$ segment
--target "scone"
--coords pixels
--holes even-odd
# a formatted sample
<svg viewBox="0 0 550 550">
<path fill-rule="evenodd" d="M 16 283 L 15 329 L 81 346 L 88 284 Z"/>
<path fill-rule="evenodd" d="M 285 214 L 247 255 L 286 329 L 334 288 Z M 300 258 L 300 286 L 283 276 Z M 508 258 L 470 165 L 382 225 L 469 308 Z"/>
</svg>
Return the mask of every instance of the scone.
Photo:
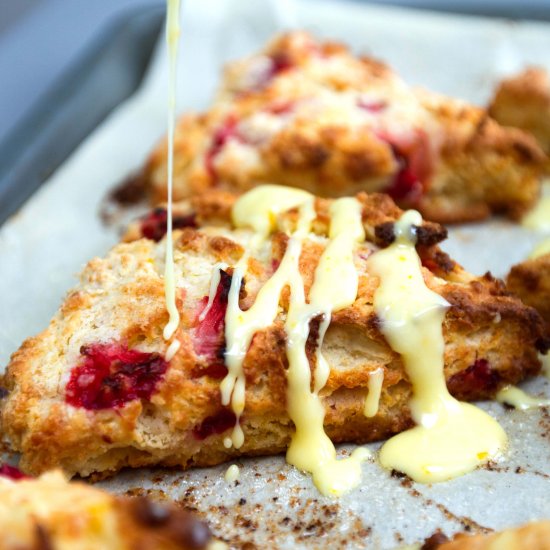
<svg viewBox="0 0 550 550">
<path fill-rule="evenodd" d="M 206 548 L 210 538 L 209 528 L 189 512 L 179 509 L 174 505 L 155 502 L 145 497 L 118 497 L 80 482 L 68 483 L 60 471 L 49 472 L 36 479 L 22 477 L 15 469 L 0 466 L 0 550 L 38 549 L 75 550 L 147 550 L 197 550 Z"/>
<path fill-rule="evenodd" d="M 388 67 L 373 59 L 354 56 L 341 44 L 317 42 L 305 32 L 292 32 L 275 38 L 262 52 L 227 66 L 217 98 L 207 113 L 183 116 L 177 128 L 175 142 L 174 198 L 181 199 L 215 188 L 240 193 L 260 182 L 271 182 L 302 188 L 320 196 L 335 197 L 354 194 L 360 191 L 388 193 L 402 207 L 415 207 L 428 219 L 446 223 L 482 219 L 493 213 L 503 213 L 517 219 L 537 201 L 545 156 L 532 137 L 519 130 L 500 126 L 484 110 L 455 99 L 408 86 Z M 155 204 L 166 198 L 166 144 L 164 140 L 151 155 L 141 176 Z"/>
<path fill-rule="evenodd" d="M 22 470 L 35 474 L 59 466 L 69 474 L 113 473 L 125 466 L 163 465 L 184 467 L 216 464 L 237 456 L 284 452 L 294 430 L 287 411 L 287 359 L 283 324 L 289 304 L 288 288 L 281 293 L 274 323 L 255 333 L 243 360 L 247 401 L 240 421 L 245 443 L 238 449 L 224 444 L 236 421 L 235 412 L 221 403 L 220 382 L 225 376 L 225 317 L 234 264 L 248 251 L 247 272 L 236 299 L 244 311 L 252 305 L 260 289 L 277 270 L 289 242 L 287 229 L 298 222 L 296 208 L 279 214 L 273 234 L 259 244 L 250 230 L 231 226 L 231 209 L 236 197 L 224 192 L 209 192 L 178 208 L 187 226 L 174 232 L 177 305 L 181 319 L 175 335 L 181 346 L 171 360 L 167 359 L 168 344 L 162 334 L 168 319 L 164 297 L 164 241 L 143 238 L 115 246 L 106 257 L 91 260 L 47 329 L 24 343 L 12 357 L 3 381 L 7 394 L 1 405 L 2 426 L 13 449 L 22 453 Z M 358 274 L 358 294 L 351 306 L 334 311 L 321 349 L 331 371 L 319 395 L 326 413 L 324 421 L 327 434 L 335 442 L 366 442 L 382 439 L 412 426 L 409 405 L 411 387 L 400 356 L 391 349 L 382 334 L 372 300 L 379 280 L 366 269 L 369 256 L 394 240 L 394 222 L 403 214 L 387 195 L 359 193 L 357 199 L 365 237 L 351 257 Z M 436 223 L 426 222 L 415 230 L 425 283 L 450 303 L 443 323 L 445 375 L 450 392 L 464 401 L 492 396 L 504 384 L 513 384 L 541 369 L 536 350 L 545 350 L 544 324 L 536 311 L 508 295 L 502 283 L 488 275 L 474 278 L 437 247 L 447 232 Z M 314 203 L 312 231 L 304 240 L 298 264 L 307 297 L 321 253 L 326 247 L 331 200 L 317 198 Z M 383 372 L 383 384 L 376 413 L 368 418 L 363 411 L 372 372 Z M 316 349 L 322 319 L 313 319 L 306 349 L 312 370 L 316 369 Z M 135 226 L 127 238 L 138 237 L 144 224 Z"/>
<path fill-rule="evenodd" d="M 524 303 L 538 310 L 546 322 L 548 331 L 550 334 L 550 252 L 534 258 L 528 259 L 512 267 L 506 281 L 508 289 L 521 298 Z"/>
<path fill-rule="evenodd" d="M 436 535 L 430 539 L 422 546 L 421 550 L 528 550 L 550 550 L 550 519 L 531 523 L 515 528 L 496 533 L 487 534 L 465 535 L 457 535 L 450 541 L 445 541 L 445 537 Z"/>
<path fill-rule="evenodd" d="M 529 67 L 520 73 L 504 80 L 500 83 L 490 104 L 489 113 L 494 119 L 504 126 L 519 128 L 528 132 L 534 136 L 544 151 L 548 154 L 550 153 L 550 79 L 548 73 L 540 67 Z"/>
</svg>

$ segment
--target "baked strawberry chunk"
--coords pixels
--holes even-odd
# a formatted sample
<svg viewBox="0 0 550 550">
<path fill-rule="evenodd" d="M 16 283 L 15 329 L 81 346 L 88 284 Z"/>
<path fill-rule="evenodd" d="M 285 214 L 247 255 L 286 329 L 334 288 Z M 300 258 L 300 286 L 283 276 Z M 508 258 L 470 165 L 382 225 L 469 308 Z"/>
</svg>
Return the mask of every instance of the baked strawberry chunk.
<svg viewBox="0 0 550 550">
<path fill-rule="evenodd" d="M 208 376 L 216 380 L 222 380 L 227 374 L 228 370 L 222 359 L 213 362 L 205 367 L 201 366 L 195 368 L 192 372 L 192 376 L 195 378 L 199 378 L 204 376 Z"/>
<path fill-rule="evenodd" d="M 232 410 L 227 409 L 223 409 L 216 414 L 207 418 L 198 426 L 193 431 L 194 437 L 199 440 L 203 440 L 212 435 L 216 434 L 220 434 L 233 427 L 236 421 L 236 417 Z"/>
<path fill-rule="evenodd" d="M 201 319 L 200 315 L 207 305 L 208 297 L 204 297 L 200 305 L 200 312 L 197 320 L 198 324 L 194 333 L 194 344 L 196 353 L 205 357 L 207 364 L 205 368 L 198 369 L 195 373 L 198 377 L 207 375 L 217 379 L 223 378 L 227 373 L 227 369 L 224 363 L 225 345 L 225 319 L 232 276 L 220 269 L 220 278 L 212 304 L 205 316 Z"/>
<path fill-rule="evenodd" d="M 417 176 L 411 169 L 405 157 L 396 152 L 394 152 L 400 166 L 400 168 L 390 186 L 386 191 L 393 199 L 400 202 L 405 201 L 414 204 L 420 199 L 423 190 L 422 183 Z"/>
<path fill-rule="evenodd" d="M 5 477 L 15 481 L 23 479 L 31 479 L 16 467 L 6 464 L 0 464 L 0 477 Z"/>
<path fill-rule="evenodd" d="M 450 392 L 459 397 L 463 394 L 489 394 L 496 390 L 501 379 L 500 374 L 491 369 L 489 361 L 483 358 L 475 360 L 474 364 L 463 371 L 454 375 L 449 379 L 447 384 Z"/>
<path fill-rule="evenodd" d="M 157 242 L 161 240 L 165 236 L 167 229 L 168 214 L 166 209 L 162 208 L 155 208 L 141 220 L 141 233 L 143 237 L 153 240 Z M 182 216 L 173 216 L 172 224 L 174 229 L 181 229 L 185 227 L 197 227 L 195 215 L 193 214 Z"/>
<path fill-rule="evenodd" d="M 360 108 L 373 114 L 379 113 L 383 111 L 387 108 L 387 102 L 383 100 L 367 100 L 361 97 L 357 101 L 357 106 Z"/>
<path fill-rule="evenodd" d="M 270 105 L 266 108 L 266 112 L 275 115 L 283 115 L 288 114 L 292 112 L 295 106 L 295 101 L 276 101 Z"/>
<path fill-rule="evenodd" d="M 121 407 L 126 403 L 136 399 L 149 400 L 166 371 L 169 364 L 157 353 L 148 353 L 129 349 L 125 346 L 118 343 L 83 345 L 80 352 L 84 359 L 79 365 L 72 369 L 69 381 L 66 388 L 66 401 L 71 405 L 91 410 L 96 410 Z"/>
<path fill-rule="evenodd" d="M 249 86 L 249 91 L 259 91 L 269 85 L 275 77 L 295 67 L 293 59 L 289 56 L 287 52 L 282 51 L 278 52 L 273 52 L 268 56 L 269 64 L 261 74 L 255 75 L 254 82 Z"/>
<path fill-rule="evenodd" d="M 418 131 L 413 138 L 405 139 L 385 134 L 379 137 L 388 143 L 392 148 L 399 167 L 397 172 L 389 186 L 385 191 L 389 195 L 396 201 L 412 205 L 418 204 L 429 182 L 432 170 L 429 139 L 424 132 Z"/>
<path fill-rule="evenodd" d="M 276 76 L 290 69 L 294 66 L 292 59 L 284 52 L 274 52 L 270 57 L 271 63 L 271 67 L 269 72 L 267 76 L 267 80 L 270 80 Z"/>
<path fill-rule="evenodd" d="M 230 139 L 237 139 L 240 143 L 244 141 L 242 137 L 238 132 L 237 128 L 238 120 L 234 115 L 229 115 L 221 126 L 214 132 L 210 146 L 205 155 L 205 166 L 208 173 L 212 179 L 217 180 L 217 173 L 214 164 L 215 157 L 220 153 Z"/>
</svg>

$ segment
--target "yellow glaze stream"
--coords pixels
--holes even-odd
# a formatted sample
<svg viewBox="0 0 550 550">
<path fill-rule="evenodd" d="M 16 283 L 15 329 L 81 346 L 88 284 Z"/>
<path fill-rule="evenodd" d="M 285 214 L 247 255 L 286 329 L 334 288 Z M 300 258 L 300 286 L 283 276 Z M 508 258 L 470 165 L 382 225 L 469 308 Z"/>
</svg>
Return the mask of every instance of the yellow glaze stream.
<svg viewBox="0 0 550 550">
<path fill-rule="evenodd" d="M 497 401 L 504 403 L 520 410 L 526 410 L 546 406 L 550 406 L 550 400 L 529 395 L 519 388 L 514 386 L 506 386 L 499 391 L 496 397 Z"/>
<path fill-rule="evenodd" d="M 239 418 L 245 406 L 245 383 L 242 364 L 254 333 L 271 325 L 277 315 L 281 291 L 287 285 L 291 293 L 285 328 L 287 334 L 288 380 L 288 412 L 296 427 L 287 455 L 288 462 L 312 474 L 314 482 L 324 495 L 338 495 L 358 484 L 361 477 L 360 462 L 370 455 L 366 449 L 358 449 L 348 458 L 337 460 L 334 446 L 323 430 L 324 409 L 317 393 L 326 383 L 330 369 L 321 352 L 322 340 L 319 344 L 313 393 L 311 389 L 311 372 L 305 349 L 311 319 L 322 318 L 320 330 L 320 341 L 329 323 L 332 311 L 351 305 L 357 296 L 358 275 L 353 262 L 353 252 L 356 245 L 364 239 L 360 205 L 355 198 L 338 199 L 332 204 L 329 241 L 316 269 L 314 282 L 307 302 L 299 266 L 299 261 L 303 240 L 309 235 L 312 222 L 315 218 L 314 197 L 303 191 L 271 185 L 256 187 L 238 200 L 233 209 L 233 220 L 236 227 L 252 227 L 258 235 L 258 241 L 266 238 L 278 225 L 278 215 L 292 208 L 299 208 L 299 221 L 291 233 L 284 256 L 276 272 L 260 290 L 252 307 L 246 311 L 241 310 L 238 302 L 241 282 L 246 272 L 246 257 L 240 260 L 234 269 L 226 316 L 226 362 L 228 374 L 221 384 L 222 402 L 230 405 Z M 245 438 L 238 423 L 228 443 L 240 448 Z"/>
<path fill-rule="evenodd" d="M 169 55 L 169 82 L 168 105 L 168 148 L 167 179 L 168 183 L 167 222 L 165 265 L 165 295 L 166 305 L 169 315 L 169 321 L 164 330 L 163 335 L 165 340 L 170 340 L 179 326 L 180 317 L 176 304 L 176 292 L 173 253 L 172 230 L 172 203 L 174 139 L 176 97 L 176 75 L 178 44 L 180 32 L 179 14 L 180 10 L 180 0 L 168 0 L 167 10 L 166 33 Z M 168 348 L 166 360 L 170 361 L 177 352 L 180 345 L 179 340 L 174 340 Z"/>
<path fill-rule="evenodd" d="M 414 227 L 422 225 L 422 218 L 417 211 L 407 211 L 395 225 L 396 240 L 391 246 L 372 255 L 368 262 L 370 272 L 381 280 L 374 298 L 375 311 L 382 320 L 382 331 L 391 347 L 401 355 L 405 368 L 413 387 L 413 397 L 410 403 L 412 415 L 417 426 L 390 439 L 381 449 L 380 462 L 386 469 L 394 469 L 407 474 L 416 481 L 427 483 L 447 480 L 472 470 L 479 465 L 497 456 L 505 447 L 507 440 L 505 433 L 495 420 L 475 406 L 457 401 L 448 393 L 443 372 L 444 341 L 442 331 L 442 324 L 448 304 L 441 296 L 428 288 L 423 279 L 420 260 L 416 252 Z"/>
</svg>

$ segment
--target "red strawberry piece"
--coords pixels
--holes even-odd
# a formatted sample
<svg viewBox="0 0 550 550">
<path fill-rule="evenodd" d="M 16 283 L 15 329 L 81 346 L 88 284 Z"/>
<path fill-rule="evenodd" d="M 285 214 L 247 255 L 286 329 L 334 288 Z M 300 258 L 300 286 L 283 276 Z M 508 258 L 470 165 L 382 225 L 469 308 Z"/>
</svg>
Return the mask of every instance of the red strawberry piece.
<svg viewBox="0 0 550 550">
<path fill-rule="evenodd" d="M 223 149 L 229 140 L 234 139 L 238 140 L 240 142 L 244 142 L 243 138 L 239 134 L 237 130 L 238 119 L 233 115 L 229 115 L 225 120 L 223 124 L 215 130 L 209 149 L 205 152 L 205 166 L 208 173 L 213 180 L 217 181 L 218 177 L 214 163 L 215 158 Z"/>
<path fill-rule="evenodd" d="M 362 109 L 371 113 L 375 114 L 381 112 L 387 108 L 387 102 L 380 100 L 367 100 L 361 97 L 357 101 L 357 106 Z"/>
<path fill-rule="evenodd" d="M 30 476 L 28 476 L 22 472 L 16 467 L 12 466 L 8 464 L 0 464 L 0 477 L 8 478 L 16 481 L 23 479 L 30 479 Z"/>
<path fill-rule="evenodd" d="M 236 415 L 230 409 L 222 409 L 216 414 L 207 418 L 198 426 L 193 430 L 193 434 L 196 439 L 203 440 L 212 435 L 216 434 L 220 434 L 233 427 L 236 422 Z"/>
<path fill-rule="evenodd" d="M 414 137 L 405 139 L 395 136 L 381 133 L 379 137 L 388 143 L 392 148 L 399 167 L 397 172 L 389 186 L 385 191 L 397 202 L 413 205 L 418 203 L 427 188 L 432 171 L 432 162 L 429 139 L 425 132 L 419 130 L 415 132 Z"/>
<path fill-rule="evenodd" d="M 141 220 L 141 233 L 143 237 L 159 242 L 165 235 L 167 231 L 167 210 L 163 208 L 155 208 Z M 196 223 L 195 214 L 188 214 L 190 215 L 178 216 L 173 216 L 172 224 L 174 229 L 181 229 L 185 227 L 197 227 Z"/>
<path fill-rule="evenodd" d="M 203 319 L 198 321 L 198 324 L 194 332 L 194 339 L 195 349 L 198 354 L 206 357 L 208 364 L 206 368 L 196 371 L 197 376 L 209 375 L 215 378 L 222 378 L 228 373 L 224 363 L 225 345 L 225 317 L 227 308 L 229 291 L 231 286 L 232 276 L 220 269 L 220 280 L 213 300 L 211 306 Z M 201 313 L 207 305 L 208 298 L 204 297 L 200 305 L 199 317 Z"/>
<path fill-rule="evenodd" d="M 465 370 L 454 375 L 450 378 L 447 384 L 450 392 L 459 396 L 467 396 L 474 393 L 478 395 L 481 393 L 487 395 L 496 390 L 501 379 L 499 373 L 492 370 L 487 359 L 481 358 L 475 360 L 474 364 L 470 366 Z"/>
<path fill-rule="evenodd" d="M 71 405 L 92 410 L 96 410 L 121 407 L 128 402 L 136 399 L 149 400 L 166 371 L 169 365 L 158 353 L 148 353 L 129 349 L 124 345 L 116 343 L 99 343 L 81 347 L 80 353 L 83 357 L 81 363 L 72 370 L 66 389 L 66 401 Z"/>
</svg>

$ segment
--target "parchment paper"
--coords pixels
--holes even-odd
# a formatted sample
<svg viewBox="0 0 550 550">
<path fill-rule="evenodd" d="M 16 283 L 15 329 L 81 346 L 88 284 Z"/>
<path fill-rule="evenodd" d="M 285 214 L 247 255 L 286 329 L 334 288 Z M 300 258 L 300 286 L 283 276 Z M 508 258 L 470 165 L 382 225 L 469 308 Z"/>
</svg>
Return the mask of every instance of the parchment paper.
<svg viewBox="0 0 550 550">
<path fill-rule="evenodd" d="M 125 473 L 100 484 L 111 491 L 160 491 L 195 508 L 206 516 L 216 534 L 236 546 L 249 542 L 263 548 L 391 548 L 423 539 L 440 527 L 448 534 L 463 530 L 497 529 L 550 515 L 550 414 L 544 409 L 526 412 L 508 411 L 497 403 L 481 405 L 497 417 L 510 436 L 510 451 L 502 462 L 449 482 L 426 486 L 388 475 L 375 461 L 365 464 L 363 486 L 337 501 L 320 496 L 307 477 L 285 464 L 283 457 L 237 461 L 241 468 L 241 481 L 229 485 L 222 479 L 226 466 L 185 472 L 140 470 Z M 386 60 L 410 82 L 483 104 L 488 100 L 495 81 L 531 62 L 550 68 L 550 28 L 546 25 L 443 15 L 333 1 L 265 2 L 250 0 L 190 0 L 185 3 L 179 85 L 179 110 L 206 108 L 212 96 L 223 61 L 257 50 L 275 31 L 292 26 L 307 28 L 320 36 L 341 39 L 358 51 Z M 165 130 L 166 66 L 163 46 L 161 42 L 147 78 L 139 92 L 118 108 L 0 231 L 0 364 L 4 365 L 23 339 L 44 328 L 84 263 L 94 255 L 103 255 L 118 238 L 116 228 L 104 226 L 98 215 L 101 201 L 108 190 L 141 165 L 149 150 Z M 523 259 L 542 236 L 500 219 L 491 222 L 452 229 L 446 249 L 470 270 L 504 275 L 512 264 Z M 550 396 L 549 383 L 540 377 L 524 385 L 535 394 Z"/>
</svg>

